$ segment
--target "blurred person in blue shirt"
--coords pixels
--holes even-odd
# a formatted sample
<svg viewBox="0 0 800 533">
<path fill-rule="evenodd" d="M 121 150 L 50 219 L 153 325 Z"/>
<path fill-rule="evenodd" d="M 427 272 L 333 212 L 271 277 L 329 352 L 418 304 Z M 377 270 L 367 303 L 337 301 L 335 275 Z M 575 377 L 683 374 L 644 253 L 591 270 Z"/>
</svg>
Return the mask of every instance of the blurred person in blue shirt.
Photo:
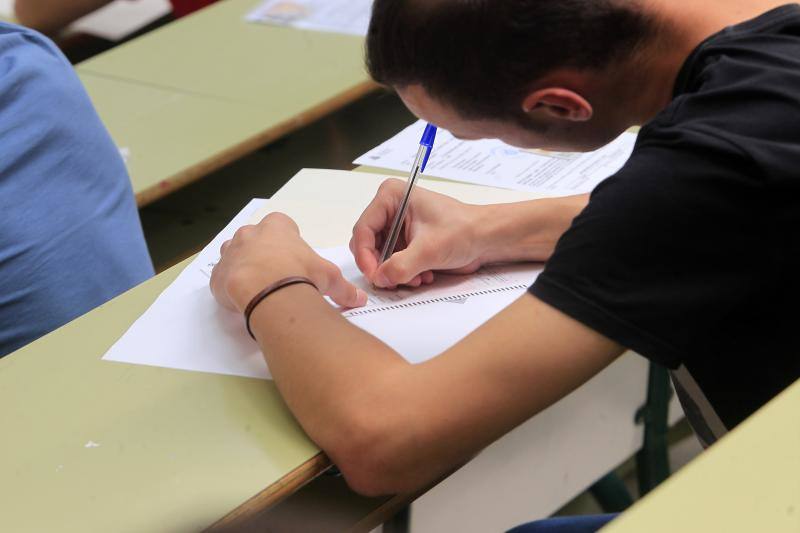
<svg viewBox="0 0 800 533">
<path fill-rule="evenodd" d="M 0 23 L 0 357 L 7 354 L 81 315 L 152 276 L 153 272 L 126 169 L 117 148 L 102 124 L 73 69 L 53 43 L 38 33 L 10 24 Z"/>
</svg>

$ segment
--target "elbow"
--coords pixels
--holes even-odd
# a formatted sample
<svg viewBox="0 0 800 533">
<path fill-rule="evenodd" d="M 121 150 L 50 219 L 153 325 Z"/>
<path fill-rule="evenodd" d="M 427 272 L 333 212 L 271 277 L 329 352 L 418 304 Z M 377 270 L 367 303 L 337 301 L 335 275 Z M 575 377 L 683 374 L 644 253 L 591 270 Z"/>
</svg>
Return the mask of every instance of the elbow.
<svg viewBox="0 0 800 533">
<path fill-rule="evenodd" d="M 19 24 L 32 29 L 48 34 L 53 33 L 58 29 L 49 24 L 47 18 L 41 16 L 41 9 L 37 9 L 36 6 L 29 5 L 30 3 L 23 0 L 17 0 L 14 4 L 14 16 Z"/>
<path fill-rule="evenodd" d="M 347 425 L 347 429 L 342 431 L 335 444 L 325 450 L 342 473 L 350 488 L 356 493 L 369 497 L 407 493 L 416 491 L 419 487 L 410 468 L 406 467 L 409 450 L 400 443 L 403 438 L 398 429 L 405 426 L 387 423 L 386 418 L 368 413 Z"/>
<path fill-rule="evenodd" d="M 21 0 L 16 0 L 13 5 L 14 11 L 14 16 L 19 23 L 28 27 L 35 28 L 38 21 L 36 17 L 36 10 L 31 7 L 28 2 Z"/>
<path fill-rule="evenodd" d="M 56 35 L 68 26 L 71 22 L 92 11 L 93 7 L 82 8 L 73 6 L 69 3 L 50 6 L 43 5 L 39 2 L 24 0 L 15 0 L 14 5 L 14 15 L 18 23 L 52 37 Z M 95 7 L 101 7 L 105 2 L 101 2 Z"/>
</svg>

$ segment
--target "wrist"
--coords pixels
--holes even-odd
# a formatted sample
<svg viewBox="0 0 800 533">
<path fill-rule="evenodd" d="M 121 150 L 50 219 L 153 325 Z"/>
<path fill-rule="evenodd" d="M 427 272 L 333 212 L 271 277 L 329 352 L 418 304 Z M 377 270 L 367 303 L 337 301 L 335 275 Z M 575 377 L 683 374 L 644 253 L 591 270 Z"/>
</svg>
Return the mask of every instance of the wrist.
<svg viewBox="0 0 800 533">
<path fill-rule="evenodd" d="M 562 235 L 570 226 L 574 217 L 582 211 L 588 201 L 588 195 L 541 199 L 518 203 L 481 206 L 475 220 L 476 240 L 481 251 L 480 256 L 481 264 L 515 261 L 546 261 L 552 254 L 556 244 Z"/>
<path fill-rule="evenodd" d="M 494 204 L 490 205 L 479 206 L 478 214 L 475 218 L 474 230 L 481 264 L 487 264 L 513 260 L 520 252 L 518 244 L 519 238 L 520 224 L 516 216 L 514 204 Z"/>
<path fill-rule="evenodd" d="M 290 277 L 297 276 L 310 278 L 309 272 L 298 262 L 285 261 L 278 264 L 274 264 L 267 268 L 257 266 L 240 268 L 236 273 L 230 276 L 227 289 L 230 298 L 239 312 L 243 312 L 252 299 L 266 287 L 279 280 Z"/>
</svg>

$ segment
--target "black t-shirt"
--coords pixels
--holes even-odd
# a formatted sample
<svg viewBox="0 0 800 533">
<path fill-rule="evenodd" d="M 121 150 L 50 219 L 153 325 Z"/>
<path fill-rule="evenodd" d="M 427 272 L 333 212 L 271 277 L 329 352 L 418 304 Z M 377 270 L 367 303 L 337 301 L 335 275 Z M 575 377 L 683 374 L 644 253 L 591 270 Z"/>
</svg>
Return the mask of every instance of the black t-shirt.
<svg viewBox="0 0 800 533">
<path fill-rule="evenodd" d="M 667 367 L 688 372 L 728 430 L 800 377 L 800 128 L 800 5 L 787 5 L 711 36 L 690 55 L 679 74 L 672 103 L 641 130 L 633 155 L 622 170 L 596 187 L 588 205 L 561 239 L 544 272 L 530 289 L 537 297 L 606 336 Z"/>
</svg>

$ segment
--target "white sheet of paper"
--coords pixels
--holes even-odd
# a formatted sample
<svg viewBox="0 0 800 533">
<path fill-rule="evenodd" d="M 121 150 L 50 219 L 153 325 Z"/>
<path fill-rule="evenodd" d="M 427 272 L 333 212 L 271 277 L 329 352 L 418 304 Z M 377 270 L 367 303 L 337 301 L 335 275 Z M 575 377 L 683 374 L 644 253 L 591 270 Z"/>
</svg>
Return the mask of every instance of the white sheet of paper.
<svg viewBox="0 0 800 533">
<path fill-rule="evenodd" d="M 455 138 L 448 131 L 440 129 L 425 172 L 427 176 L 523 191 L 540 193 L 547 196 L 562 196 L 590 192 L 600 182 L 620 169 L 631 155 L 636 138 L 635 134 L 625 133 L 608 145 L 594 152 L 586 153 L 563 153 L 518 149 L 496 140 L 463 141 Z M 407 172 L 411 168 L 426 122 L 418 121 L 405 129 L 395 136 L 358 158 L 353 164 L 371 166 Z"/>
<path fill-rule="evenodd" d="M 300 29 L 365 36 L 367 31 L 371 14 L 372 0 L 267 0 L 246 15 L 246 20 L 250 22 L 287 26 Z"/>
<path fill-rule="evenodd" d="M 266 368 L 258 348 L 246 334 L 242 335 L 243 322 L 241 316 L 223 309 L 217 305 L 209 289 L 209 279 L 203 269 L 217 261 L 222 243 L 231 238 L 238 228 L 248 223 L 254 213 L 267 204 L 267 200 L 260 199 L 251 201 L 195 259 L 157 299 L 148 310 L 105 355 L 103 359 L 148 365 L 247 376 L 267 377 Z"/>
<path fill-rule="evenodd" d="M 240 314 L 223 309 L 214 300 L 208 288 L 210 270 L 218 260 L 220 246 L 241 226 L 261 218 L 268 210 L 268 200 L 252 200 L 232 221 L 193 261 L 105 355 L 104 360 L 269 379 L 270 374 L 257 345 L 248 337 Z M 469 276 L 443 276 L 432 286 L 394 292 L 375 290 L 362 278 L 346 246 L 318 251 L 325 257 L 340 266 L 344 276 L 368 291 L 370 302 L 364 308 L 342 311 L 351 322 L 381 339 L 412 363 L 422 362 L 446 350 L 520 296 L 534 280 L 540 270 L 539 265 L 512 265 L 494 267 Z"/>
<path fill-rule="evenodd" d="M 117 0 L 85 16 L 71 24 L 69 28 L 69 32 L 79 32 L 94 35 L 112 41 L 118 41 L 171 12 L 172 10 L 169 0 Z"/>
</svg>

